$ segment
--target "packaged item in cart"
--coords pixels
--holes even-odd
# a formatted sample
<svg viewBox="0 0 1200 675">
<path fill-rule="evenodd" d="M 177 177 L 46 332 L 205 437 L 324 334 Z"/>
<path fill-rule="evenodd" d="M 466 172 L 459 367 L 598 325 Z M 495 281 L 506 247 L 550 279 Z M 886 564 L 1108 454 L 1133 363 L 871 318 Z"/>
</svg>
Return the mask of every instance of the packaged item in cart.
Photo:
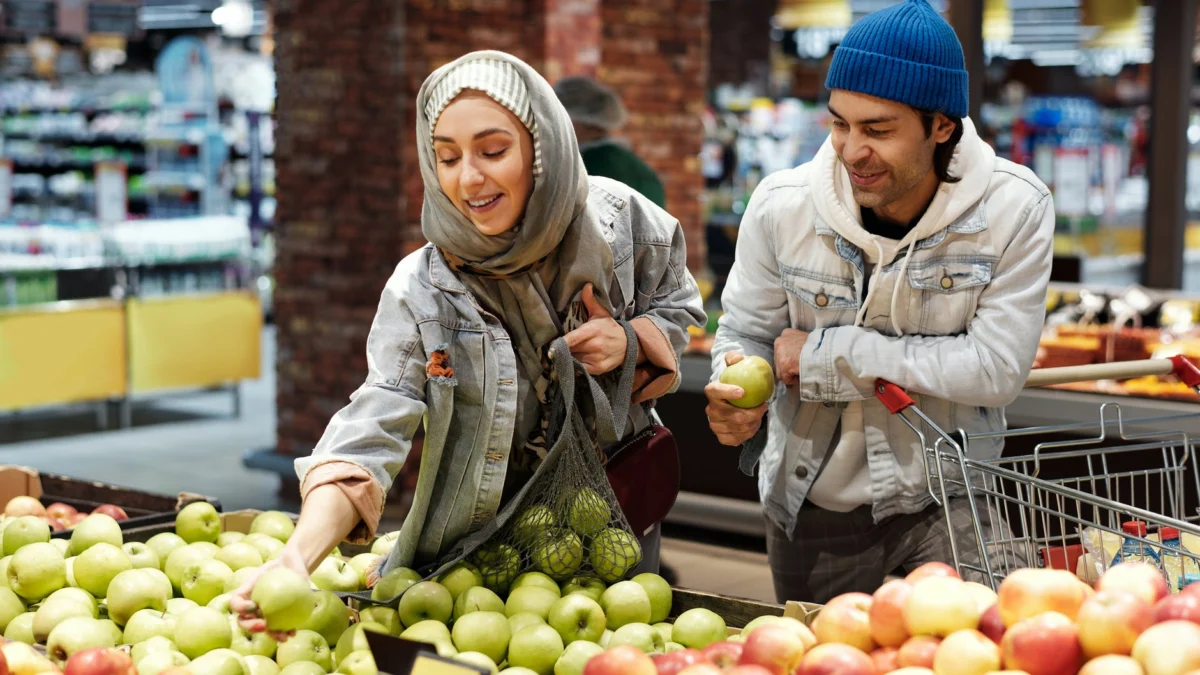
<svg viewBox="0 0 1200 675">
<path fill-rule="evenodd" d="M 1085 527 L 1081 532 L 1080 537 L 1085 553 L 1078 558 L 1075 572 L 1077 577 L 1089 584 L 1094 584 L 1113 563 L 1120 551 L 1124 539 L 1120 535 L 1093 527 Z"/>
<path fill-rule="evenodd" d="M 1147 524 L 1142 521 L 1129 521 L 1122 524 L 1122 530 L 1125 536 L 1119 552 L 1113 561 L 1113 565 L 1136 561 L 1149 563 L 1162 570 L 1162 560 L 1158 551 L 1152 546 L 1142 541 L 1147 535 Z"/>
<path fill-rule="evenodd" d="M 1200 565 L 1192 552 L 1184 548 L 1182 544 L 1181 534 L 1176 528 L 1164 527 L 1159 530 L 1164 547 L 1162 557 L 1164 570 L 1168 575 L 1169 585 L 1173 593 L 1181 590 L 1185 585 L 1182 580 L 1186 574 L 1200 574 Z"/>
</svg>

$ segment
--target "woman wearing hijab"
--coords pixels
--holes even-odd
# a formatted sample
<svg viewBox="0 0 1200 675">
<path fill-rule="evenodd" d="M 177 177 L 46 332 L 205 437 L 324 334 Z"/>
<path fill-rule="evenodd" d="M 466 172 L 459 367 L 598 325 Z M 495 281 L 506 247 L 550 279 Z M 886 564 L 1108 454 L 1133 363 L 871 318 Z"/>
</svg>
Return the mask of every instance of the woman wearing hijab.
<svg viewBox="0 0 1200 675">
<path fill-rule="evenodd" d="M 425 191 L 421 225 L 429 245 L 403 259 L 386 285 L 367 342 L 368 378 L 332 420 L 311 456 L 297 460 L 303 504 L 296 529 L 277 562 L 307 576 L 340 541 L 365 542 L 373 539 L 390 485 L 406 459 L 412 437 L 424 418 L 426 434 L 414 504 L 381 571 L 429 564 L 493 518 L 527 480 L 549 447 L 544 430 L 551 393 L 546 347 L 563 335 L 574 357 L 602 383 L 614 380 L 626 359 L 627 334 L 620 321 L 629 323 L 637 339 L 637 368 L 624 439 L 651 425 L 653 400 L 676 389 L 688 328 L 706 322 L 698 289 L 687 269 L 684 239 L 677 220 L 625 185 L 586 174 L 568 115 L 547 82 L 528 65 L 502 52 L 475 52 L 442 67 L 428 78 L 418 94 L 417 144 Z M 642 538 L 643 570 L 657 568 L 658 526 Z M 245 612 L 252 580 L 239 590 L 235 608 Z"/>
</svg>

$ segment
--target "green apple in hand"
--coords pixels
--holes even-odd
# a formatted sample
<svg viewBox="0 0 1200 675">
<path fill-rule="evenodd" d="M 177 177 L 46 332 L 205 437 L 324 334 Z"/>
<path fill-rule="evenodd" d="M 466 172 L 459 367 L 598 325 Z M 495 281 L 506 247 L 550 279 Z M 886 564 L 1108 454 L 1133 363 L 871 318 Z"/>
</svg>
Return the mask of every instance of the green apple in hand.
<svg viewBox="0 0 1200 675">
<path fill-rule="evenodd" d="M 769 362 L 758 356 L 750 356 L 726 367 L 718 378 L 721 383 L 740 387 L 743 391 L 743 397 L 728 401 L 734 406 L 747 409 L 759 407 L 770 398 L 775 389 L 775 373 Z"/>
<path fill-rule="evenodd" d="M 359 611 L 359 620 L 363 622 L 372 622 L 384 627 L 390 635 L 398 636 L 404 629 L 397 610 L 384 606 L 373 606 Z M 330 642 L 332 645 L 340 635 L 340 631 Z"/>
<path fill-rule="evenodd" d="M 181 582 L 181 589 L 185 598 L 192 600 L 200 605 L 206 605 L 215 598 L 223 593 L 227 582 L 232 578 L 233 572 L 226 564 L 217 560 L 204 560 L 190 565 L 185 569 Z"/>
<path fill-rule="evenodd" d="M 404 594 L 399 601 L 398 612 L 400 617 L 405 626 L 411 626 L 421 621 L 433 619 L 446 623 L 451 620 L 454 602 L 448 590 L 440 584 L 430 581 L 425 581 L 412 585 Z"/>
<path fill-rule="evenodd" d="M 728 635 L 726 623 L 723 618 L 712 611 L 705 608 L 695 608 L 683 612 L 674 622 L 672 634 L 674 641 L 688 648 L 703 649 L 712 644 L 726 639 Z"/>
<path fill-rule="evenodd" d="M 547 620 L 548 624 L 560 634 L 565 644 L 570 644 L 577 641 L 597 642 L 606 628 L 606 617 L 599 603 L 582 594 L 572 594 L 559 599 L 551 608 Z"/>
<path fill-rule="evenodd" d="M 632 623 L 649 623 L 651 615 L 651 603 L 645 590 L 641 585 L 631 581 L 617 582 L 602 594 L 600 604 L 607 619 L 607 628 L 614 631 L 625 625 Z"/>
<path fill-rule="evenodd" d="M 345 561 L 339 558 L 330 556 L 325 558 L 311 575 L 311 581 L 318 589 L 336 592 L 356 592 L 360 590 L 360 574 Z"/>
<path fill-rule="evenodd" d="M 66 586 L 66 568 L 64 556 L 51 544 L 42 542 L 27 545 L 14 554 L 7 570 L 8 586 L 19 596 L 28 601 L 39 600 Z"/>
<path fill-rule="evenodd" d="M 274 567 L 261 575 L 251 594 L 251 599 L 257 606 L 269 630 L 283 632 L 295 630 L 303 626 L 309 620 L 316 604 L 316 599 L 309 585 L 299 574 L 285 567 Z"/>
<path fill-rule="evenodd" d="M 98 598 L 106 597 L 109 584 L 119 573 L 133 569 L 133 564 L 123 549 L 108 543 L 101 542 L 90 547 L 76 558 L 76 562 L 73 568 L 78 587 Z"/>
<path fill-rule="evenodd" d="M 243 660 L 246 670 L 245 675 L 280 675 L 281 670 L 272 658 L 254 655 L 243 656 Z"/>
<path fill-rule="evenodd" d="M 187 543 L 205 542 L 216 543 L 221 532 L 221 518 L 215 507 L 208 502 L 198 501 L 189 504 L 179 511 L 176 518 L 175 532 Z"/>
<path fill-rule="evenodd" d="M 615 528 L 607 528 L 594 537 L 590 546 L 590 561 L 592 568 L 602 581 L 614 583 L 620 580 L 641 561 L 641 551 L 639 542 L 628 532 Z"/>
<path fill-rule="evenodd" d="M 309 618 L 301 628 L 315 632 L 323 636 L 330 645 L 336 644 L 337 640 L 350 624 L 350 610 L 342 600 L 331 591 L 315 591 L 315 606 Z M 360 614 L 360 620 L 364 622 L 370 620 L 366 616 L 371 614 L 372 610 L 386 609 L 394 615 L 396 611 L 389 608 L 372 608 L 363 610 Z M 399 619 L 395 618 L 396 624 L 399 625 Z"/>
<path fill-rule="evenodd" d="M 568 517 L 568 526 L 581 537 L 592 537 L 608 526 L 612 519 L 611 507 L 596 491 L 585 486 L 577 492 L 571 502 Z"/>
<path fill-rule="evenodd" d="M 580 575 L 571 578 L 562 588 L 562 594 L 565 596 L 571 594 L 582 594 L 587 596 L 598 602 L 607 586 L 604 582 L 593 576 L 589 575 Z"/>
<path fill-rule="evenodd" d="M 122 548 L 129 558 L 134 569 L 150 568 L 155 569 L 161 569 L 162 562 L 156 552 L 145 543 L 137 542 L 129 542 L 122 545 Z"/>
<path fill-rule="evenodd" d="M 618 628 L 610 639 L 608 648 L 614 648 L 621 645 L 631 645 L 646 653 L 664 653 L 665 643 L 659 631 L 649 624 L 641 623 L 631 623 Z"/>
<path fill-rule="evenodd" d="M 93 618 L 83 617 L 72 617 L 59 624 L 50 634 L 47 640 L 47 656 L 58 666 L 63 666 L 72 655 L 90 648 L 112 648 L 116 646 L 111 631 L 101 622 Z"/>
<path fill-rule="evenodd" d="M 438 578 L 439 583 L 446 587 L 456 601 L 467 589 L 482 586 L 483 582 L 482 576 L 475 565 L 467 561 L 461 561 L 453 566 Z M 366 554 L 361 554 L 350 561 L 353 567 L 354 561 Z"/>
<path fill-rule="evenodd" d="M 176 620 L 175 642 L 181 652 L 190 659 L 194 660 L 207 653 L 219 649 L 228 649 L 232 643 L 232 631 L 228 616 L 210 608 L 198 607 L 185 612 Z"/>
<path fill-rule="evenodd" d="M 281 542 L 286 543 L 294 531 L 295 523 L 289 515 L 280 511 L 265 511 L 255 517 L 250 528 L 250 534 L 265 534 Z"/>
<path fill-rule="evenodd" d="M 540 675 L 551 675 L 558 660 L 566 650 L 561 637 L 556 630 L 547 625 L 536 625 L 527 627 L 513 635 L 509 645 L 508 662 L 510 666 L 529 668 Z"/>
<path fill-rule="evenodd" d="M 223 547 L 216 555 L 215 559 L 225 564 L 234 572 L 244 568 L 257 568 L 265 562 L 261 553 L 254 545 L 243 542 L 237 542 Z"/>
<path fill-rule="evenodd" d="M 514 590 L 509 594 L 506 604 L 506 614 L 510 616 L 524 612 L 529 612 L 537 615 L 544 619 L 548 618 L 551 607 L 560 599 L 558 594 L 545 588 L 534 586 L 525 586 Z"/>
<path fill-rule="evenodd" d="M 120 548 L 123 543 L 123 536 L 118 522 L 109 515 L 94 513 L 88 516 L 73 528 L 72 532 L 69 551 L 71 555 L 78 556 L 92 546 L 99 543 L 108 543 Z"/>
<path fill-rule="evenodd" d="M 421 575 L 412 569 L 401 567 L 392 570 L 381 577 L 372 589 L 371 598 L 377 602 L 384 602 L 393 600 L 405 592 L 414 585 L 422 581 Z"/>
<path fill-rule="evenodd" d="M 178 648 L 171 639 L 160 635 L 156 635 L 146 639 L 137 641 L 127 640 L 132 646 L 130 653 L 131 660 L 136 664 L 150 654 L 168 652 L 178 652 Z"/>
<path fill-rule="evenodd" d="M 651 614 L 650 623 L 659 623 L 665 621 L 670 614 L 673 602 L 673 593 L 669 583 L 659 575 L 651 573 L 644 573 L 633 577 L 632 581 L 641 585 L 646 592 L 651 604 Z"/>
<path fill-rule="evenodd" d="M 3 530 L 3 552 L 5 556 L 15 554 L 20 548 L 33 543 L 48 543 L 51 539 L 51 532 L 49 524 L 37 516 L 21 516 L 10 522 Z"/>
<path fill-rule="evenodd" d="M 157 555 L 160 562 L 160 568 L 165 565 L 169 556 L 173 551 L 186 545 L 186 542 L 176 534 L 172 532 L 165 532 L 154 535 L 146 541 L 146 546 L 149 548 Z"/>
<path fill-rule="evenodd" d="M 169 640 L 173 640 L 175 633 L 176 617 L 159 610 L 149 609 L 143 609 L 134 613 L 127 621 L 124 632 L 125 639 L 129 644 L 137 645 L 157 637 Z"/>
<path fill-rule="evenodd" d="M 465 615 L 474 612 L 485 611 L 505 613 L 505 604 L 495 592 L 481 586 L 476 586 L 468 589 L 460 595 L 454 604 L 453 617 L 455 621 Z"/>
<path fill-rule="evenodd" d="M 480 611 L 470 613 L 455 621 L 452 632 L 452 639 L 456 649 L 462 652 L 481 652 L 497 663 L 504 661 L 511 637 L 510 628 L 507 617 L 502 613 L 494 611 Z"/>
<path fill-rule="evenodd" d="M 312 631 L 304 630 L 299 630 L 290 638 L 278 646 L 276 661 L 282 668 L 286 668 L 289 664 L 300 661 L 308 661 L 318 664 L 327 672 L 332 671 L 332 655 L 329 647 L 324 638 Z"/>
<path fill-rule="evenodd" d="M 554 669 L 554 675 L 582 675 L 588 661 L 593 657 L 603 652 L 604 648 L 593 642 L 578 641 L 567 645 L 565 651 L 555 664 Z"/>
</svg>

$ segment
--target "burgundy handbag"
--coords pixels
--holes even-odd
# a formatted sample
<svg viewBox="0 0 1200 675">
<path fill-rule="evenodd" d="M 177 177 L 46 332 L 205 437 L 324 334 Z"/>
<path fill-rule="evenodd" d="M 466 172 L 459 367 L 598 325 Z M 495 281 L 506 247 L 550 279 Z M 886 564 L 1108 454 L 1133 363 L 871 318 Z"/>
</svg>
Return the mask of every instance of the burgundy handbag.
<svg viewBox="0 0 1200 675">
<path fill-rule="evenodd" d="M 674 437 L 666 427 L 653 424 L 608 453 L 605 467 L 608 479 L 620 506 L 634 533 L 641 536 L 666 517 L 676 501 L 680 486 L 680 470 L 678 452 Z"/>
</svg>

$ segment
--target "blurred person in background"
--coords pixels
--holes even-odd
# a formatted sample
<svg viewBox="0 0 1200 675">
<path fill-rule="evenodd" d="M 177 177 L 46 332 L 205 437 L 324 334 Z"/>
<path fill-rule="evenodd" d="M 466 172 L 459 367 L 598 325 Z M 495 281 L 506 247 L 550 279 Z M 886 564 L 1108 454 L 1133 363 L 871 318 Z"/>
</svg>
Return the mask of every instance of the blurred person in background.
<svg viewBox="0 0 1200 675">
<path fill-rule="evenodd" d="M 443 559 L 464 538 L 491 521 L 515 499 L 555 440 L 548 416 L 556 389 L 548 357 L 548 346 L 563 336 L 576 360 L 614 397 L 611 385 L 627 360 L 627 323 L 637 337 L 637 361 L 628 420 L 617 420 L 623 443 L 657 421 L 652 401 L 679 388 L 679 359 L 688 341 L 687 328 L 706 323 L 697 286 L 686 267 L 686 247 L 679 221 L 630 188 L 610 179 L 587 176 L 568 115 L 548 83 L 523 61 L 501 52 L 474 52 L 436 70 L 418 92 L 417 144 L 424 187 L 422 231 L 429 244 L 402 260 L 385 286 L 367 342 L 368 375 L 347 406 L 333 416 L 312 455 L 295 461 L 303 500 L 299 521 L 280 558 L 259 569 L 283 565 L 307 577 L 340 541 L 367 542 L 374 538 L 389 487 L 405 461 L 415 432 L 425 419 L 426 435 L 415 503 L 378 575 L 403 567 L 421 570 Z M 264 630 L 249 599 L 258 575 L 237 590 L 233 606 L 249 630 Z M 659 524 L 639 533 L 643 559 L 636 572 L 658 571 Z"/>
<path fill-rule="evenodd" d="M 622 141 L 611 135 L 627 123 L 628 114 L 619 96 L 609 88 L 591 78 L 583 77 L 565 77 L 555 84 L 554 91 L 569 114 L 588 175 L 611 178 L 629 186 L 660 207 L 666 208 L 664 188 L 657 174 Z"/>
</svg>

